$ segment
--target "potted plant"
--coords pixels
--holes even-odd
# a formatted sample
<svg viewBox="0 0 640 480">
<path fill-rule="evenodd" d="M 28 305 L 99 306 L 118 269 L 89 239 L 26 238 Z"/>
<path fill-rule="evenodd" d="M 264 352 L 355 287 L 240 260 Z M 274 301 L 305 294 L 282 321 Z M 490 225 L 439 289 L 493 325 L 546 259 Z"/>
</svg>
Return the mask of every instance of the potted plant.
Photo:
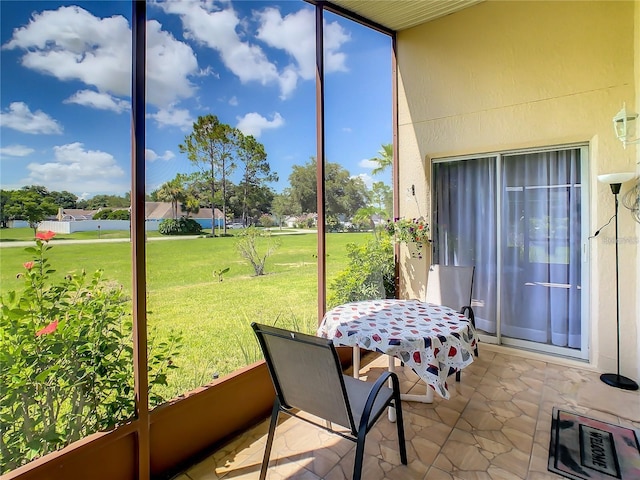
<svg viewBox="0 0 640 480">
<path fill-rule="evenodd" d="M 411 254 L 413 258 L 422 258 L 422 249 L 423 245 L 430 242 L 429 235 L 429 225 L 422 217 L 409 219 L 405 218 L 395 218 L 393 221 L 389 220 L 386 225 L 387 232 L 393 237 L 396 242 L 405 242 L 410 248 Z M 416 248 L 411 248 L 413 246 Z"/>
</svg>

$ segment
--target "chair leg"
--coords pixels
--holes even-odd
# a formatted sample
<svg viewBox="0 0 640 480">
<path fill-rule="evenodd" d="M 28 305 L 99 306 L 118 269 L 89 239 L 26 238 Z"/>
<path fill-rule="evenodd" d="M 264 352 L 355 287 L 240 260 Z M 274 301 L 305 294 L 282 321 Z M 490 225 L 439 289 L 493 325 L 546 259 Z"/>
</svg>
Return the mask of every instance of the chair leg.
<svg viewBox="0 0 640 480">
<path fill-rule="evenodd" d="M 265 450 L 259 478 L 261 480 L 265 480 L 266 478 L 270 455 L 275 434 L 280 408 L 280 403 L 277 397 L 274 402 L 270 423 L 269 430 L 266 442 Z"/>
<path fill-rule="evenodd" d="M 400 394 L 398 385 L 394 392 L 394 401 L 396 413 L 396 422 L 398 433 L 399 448 L 401 460 L 402 464 L 407 465 L 407 458 L 405 437 L 402 411 Z"/>
<path fill-rule="evenodd" d="M 358 433 L 357 441 L 356 446 L 356 450 L 354 464 L 353 476 L 353 480 L 361 480 L 363 462 L 364 450 L 365 441 L 367 432 L 366 428 L 362 428 Z"/>
</svg>

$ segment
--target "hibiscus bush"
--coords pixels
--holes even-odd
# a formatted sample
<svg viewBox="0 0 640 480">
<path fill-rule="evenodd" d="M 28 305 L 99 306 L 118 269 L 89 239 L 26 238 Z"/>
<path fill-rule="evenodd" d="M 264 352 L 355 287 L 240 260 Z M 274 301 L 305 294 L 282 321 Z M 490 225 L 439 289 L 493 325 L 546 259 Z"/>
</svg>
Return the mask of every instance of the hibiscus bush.
<svg viewBox="0 0 640 480">
<path fill-rule="evenodd" d="M 394 252 L 392 240 L 388 235 L 382 235 L 379 239 L 373 238 L 363 244 L 347 243 L 346 248 L 349 262 L 345 269 L 339 272 L 329 285 L 330 291 L 327 304 L 331 307 L 353 301 L 388 298 L 395 298 L 395 275 Z"/>
<path fill-rule="evenodd" d="M 45 255 L 51 247 L 52 232 L 37 233 L 36 246 L 24 249 L 34 258 L 23 264 L 24 270 L 16 276 L 25 284 L 19 292 L 11 291 L 2 297 L 0 329 L 0 422 L 2 429 L 0 440 L 0 471 L 16 468 L 34 458 L 58 449 L 94 432 L 110 429 L 134 416 L 132 324 L 130 303 L 121 286 L 104 279 L 101 269 L 90 276 L 85 271 L 69 274 L 59 281 L 51 280 L 51 274 L 55 272 Z M 152 405 L 165 401 L 152 389 L 158 385 L 166 385 L 166 370 L 177 367 L 172 363 L 181 346 L 181 338 L 172 333 L 165 342 L 149 341 L 149 392 Z"/>
</svg>

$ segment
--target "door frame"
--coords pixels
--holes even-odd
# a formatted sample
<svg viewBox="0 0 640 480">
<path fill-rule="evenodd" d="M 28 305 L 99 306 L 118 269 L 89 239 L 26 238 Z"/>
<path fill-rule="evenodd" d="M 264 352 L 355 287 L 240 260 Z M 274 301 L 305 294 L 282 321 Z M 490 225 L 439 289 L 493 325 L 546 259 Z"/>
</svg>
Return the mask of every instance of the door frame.
<svg viewBox="0 0 640 480">
<path fill-rule="evenodd" d="M 480 341 L 485 343 L 509 346 L 530 351 L 588 361 L 590 352 L 591 327 L 589 302 L 590 292 L 590 283 L 589 234 L 591 230 L 589 210 L 590 188 L 589 176 L 590 162 L 590 147 L 588 142 L 564 144 L 550 146 L 490 152 L 483 152 L 460 156 L 435 158 L 431 158 L 431 205 L 435 205 L 434 193 L 435 173 L 433 168 L 434 164 L 494 157 L 495 161 L 495 177 L 497 182 L 501 181 L 500 174 L 504 157 L 516 154 L 526 154 L 575 149 L 580 149 L 581 211 L 580 215 L 581 225 L 580 251 L 581 265 L 581 295 L 580 299 L 581 317 L 581 344 L 580 349 L 551 345 L 530 341 L 505 337 L 501 333 L 501 291 L 497 288 L 496 295 L 496 335 L 479 334 Z M 498 264 L 496 270 L 496 281 L 499 286 L 502 280 L 502 273 L 500 261 L 503 255 L 501 241 L 497 246 L 496 256 Z M 499 184 L 496 189 L 496 205 L 502 205 L 502 190 Z M 496 229 L 497 239 L 502 229 L 501 215 L 496 215 Z"/>
</svg>

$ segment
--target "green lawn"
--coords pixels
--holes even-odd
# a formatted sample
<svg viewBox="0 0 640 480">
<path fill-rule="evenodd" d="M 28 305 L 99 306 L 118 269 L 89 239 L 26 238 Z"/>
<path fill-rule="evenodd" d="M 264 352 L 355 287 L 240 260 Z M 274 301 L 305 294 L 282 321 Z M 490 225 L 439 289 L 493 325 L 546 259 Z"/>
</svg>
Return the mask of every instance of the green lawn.
<svg viewBox="0 0 640 480">
<path fill-rule="evenodd" d="M 266 262 L 266 275 L 255 277 L 250 265 L 240 257 L 235 248 L 236 239 L 232 237 L 204 238 L 183 238 L 147 242 L 147 301 L 148 319 L 151 335 L 163 340 L 171 329 L 182 333 L 184 340 L 182 353 L 175 363 L 180 367 L 172 371 L 165 395 L 172 397 L 210 381 L 215 374 L 222 376 L 260 358 L 250 325 L 253 321 L 280 325 L 313 332 L 317 325 L 317 270 L 316 259 L 317 239 L 315 233 L 298 235 L 277 236 L 280 246 Z M 92 272 L 99 268 L 105 269 L 105 278 L 121 283 L 126 291 L 131 292 L 131 242 L 105 243 L 66 243 L 57 237 L 51 243 L 54 247 L 47 254 L 58 276 L 80 268 Z M 347 264 L 345 245 L 349 242 L 361 243 L 371 237 L 370 233 L 344 233 L 327 235 L 327 276 L 329 280 Z M 16 276 L 30 256 L 20 247 L 5 247 L 0 249 L 1 293 L 22 287 Z M 227 267 L 231 268 L 220 283 L 213 272 Z M 3 230 L 3 239 L 19 237 Z M 33 232 L 25 238 L 32 238 Z"/>
<path fill-rule="evenodd" d="M 75 232 L 71 234 L 56 234 L 56 240 L 60 241 L 67 240 L 105 239 L 124 238 L 129 238 L 129 230 L 106 230 L 104 231 L 95 231 Z M 0 242 L 10 242 L 34 240 L 34 235 L 33 230 L 29 228 L 11 228 L 7 229 L 0 229 Z M 157 237 L 162 236 L 156 231 L 151 231 L 146 233 L 148 237 Z"/>
</svg>

